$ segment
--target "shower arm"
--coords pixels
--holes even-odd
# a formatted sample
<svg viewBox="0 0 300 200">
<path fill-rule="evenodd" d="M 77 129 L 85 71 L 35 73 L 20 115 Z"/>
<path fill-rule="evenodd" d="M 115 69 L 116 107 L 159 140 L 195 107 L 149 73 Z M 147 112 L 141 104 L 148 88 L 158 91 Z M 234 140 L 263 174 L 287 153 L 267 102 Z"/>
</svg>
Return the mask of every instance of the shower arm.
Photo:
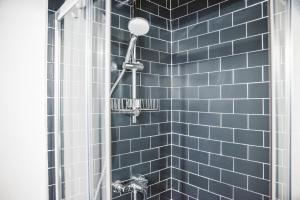
<svg viewBox="0 0 300 200">
<path fill-rule="evenodd" d="M 126 63 L 128 63 L 130 60 L 132 56 L 133 51 L 135 54 L 135 47 L 138 36 L 132 35 L 127 52 L 125 58 L 125 60 L 122 65 L 122 71 L 121 73 L 115 82 L 111 89 L 110 95 L 112 96 L 117 86 L 125 73 L 126 69 L 125 67 Z"/>
</svg>

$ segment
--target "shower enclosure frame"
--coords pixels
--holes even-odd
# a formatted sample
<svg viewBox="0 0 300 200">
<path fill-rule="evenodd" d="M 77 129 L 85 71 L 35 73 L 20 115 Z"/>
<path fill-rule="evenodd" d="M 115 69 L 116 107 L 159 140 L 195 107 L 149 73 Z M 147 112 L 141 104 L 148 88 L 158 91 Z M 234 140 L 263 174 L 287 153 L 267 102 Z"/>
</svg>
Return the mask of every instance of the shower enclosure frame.
<svg viewBox="0 0 300 200">
<path fill-rule="evenodd" d="M 278 200 L 295 200 L 300 198 L 300 193 L 299 189 L 300 181 L 300 148 L 299 144 L 300 138 L 299 118 L 300 108 L 300 89 L 296 87 L 300 85 L 299 75 L 300 71 L 299 67 L 300 63 L 299 51 L 300 53 L 299 40 L 300 29 L 298 23 L 300 16 L 300 0 L 286 0 L 284 1 L 270 0 L 269 8 L 270 18 L 270 32 L 271 36 L 270 43 L 271 76 L 272 98 L 272 109 L 271 149 L 272 147 L 271 156 L 272 175 L 271 192 L 271 198 L 275 200 L 279 194 Z M 280 153 L 280 148 L 284 148 L 287 152 Z M 277 167 L 278 163 L 283 166 Z M 283 179 L 283 183 L 279 182 Z M 279 14 L 283 16 L 278 17 Z M 285 146 L 280 146 L 284 144 Z"/>
<path fill-rule="evenodd" d="M 60 127 L 61 123 L 60 112 L 61 107 L 60 102 L 60 82 L 61 40 L 61 21 L 68 12 L 75 6 L 79 4 L 83 8 L 85 8 L 86 24 L 85 30 L 86 34 L 85 46 L 86 50 L 85 57 L 85 80 L 89 83 L 92 81 L 92 41 L 93 7 L 93 0 L 67 0 L 59 9 L 55 14 L 55 34 L 54 57 L 54 74 L 55 78 L 54 85 L 55 90 L 54 91 L 55 98 L 54 99 L 55 145 L 55 190 L 56 200 L 62 200 L 61 183 L 62 185 L 61 158 L 60 148 L 61 146 L 61 134 Z M 105 0 L 105 24 L 104 61 L 105 68 L 104 93 L 104 120 L 105 120 L 103 129 L 105 136 L 103 140 L 104 148 L 103 163 L 105 163 L 101 172 L 103 175 L 104 179 L 100 178 L 98 183 L 100 187 L 101 179 L 104 184 L 102 187 L 103 194 L 101 199 L 112 199 L 111 182 L 111 131 L 110 88 L 110 70 L 111 60 L 110 56 L 111 48 L 110 40 L 111 36 L 111 0 Z M 92 187 L 93 183 L 93 165 L 89 163 L 87 171 L 89 182 L 87 186 L 87 191 L 89 191 L 89 200 L 96 200 L 98 194 L 94 195 Z M 92 117 L 88 114 L 86 114 L 85 118 L 87 129 L 87 145 L 90 146 L 91 140 L 91 135 Z M 86 84 L 86 113 L 91 113 L 92 109 L 92 103 L 89 98 L 91 91 L 90 85 L 91 84 Z M 88 153 L 88 159 L 91 160 L 92 151 L 90 147 Z"/>
</svg>

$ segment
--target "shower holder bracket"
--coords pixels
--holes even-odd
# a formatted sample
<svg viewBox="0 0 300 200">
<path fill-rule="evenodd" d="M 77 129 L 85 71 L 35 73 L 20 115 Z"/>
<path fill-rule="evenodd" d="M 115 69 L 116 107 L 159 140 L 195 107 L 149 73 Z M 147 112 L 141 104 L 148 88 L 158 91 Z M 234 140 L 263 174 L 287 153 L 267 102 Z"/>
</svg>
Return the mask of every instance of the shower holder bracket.
<svg viewBox="0 0 300 200">
<path fill-rule="evenodd" d="M 144 69 L 144 65 L 140 62 L 132 62 L 130 63 L 126 63 L 123 65 L 123 69 L 124 68 L 128 70 L 137 70 L 142 71 Z"/>
</svg>

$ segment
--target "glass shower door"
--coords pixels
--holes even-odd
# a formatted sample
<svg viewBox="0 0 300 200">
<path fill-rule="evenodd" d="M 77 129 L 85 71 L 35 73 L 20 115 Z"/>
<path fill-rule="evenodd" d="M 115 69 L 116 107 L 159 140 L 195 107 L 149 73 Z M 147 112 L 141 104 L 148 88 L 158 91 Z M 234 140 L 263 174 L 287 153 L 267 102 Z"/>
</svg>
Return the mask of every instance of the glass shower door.
<svg viewBox="0 0 300 200">
<path fill-rule="evenodd" d="M 299 26 L 300 12 L 300 0 L 270 0 L 271 47 L 272 103 L 272 200 L 293 200 L 300 199 L 300 192 L 299 188 L 300 182 L 300 148 L 299 144 L 300 138 L 299 118 L 300 108 L 300 92 L 299 88 L 300 82 L 299 76 L 300 72 L 300 55 L 299 40 L 300 30 Z"/>
<path fill-rule="evenodd" d="M 104 0 L 93 1 L 89 0 L 83 1 L 79 0 L 72 1 L 68 0 L 56 14 L 56 41 L 55 45 L 56 61 L 55 76 L 56 78 L 55 97 L 56 99 L 55 104 L 56 164 L 56 200 L 91 200 L 110 199 L 110 114 L 109 105 L 110 71 L 108 63 L 111 55 L 105 52 L 109 52 L 110 44 L 106 42 L 110 35 L 110 24 L 109 7 Z"/>
</svg>

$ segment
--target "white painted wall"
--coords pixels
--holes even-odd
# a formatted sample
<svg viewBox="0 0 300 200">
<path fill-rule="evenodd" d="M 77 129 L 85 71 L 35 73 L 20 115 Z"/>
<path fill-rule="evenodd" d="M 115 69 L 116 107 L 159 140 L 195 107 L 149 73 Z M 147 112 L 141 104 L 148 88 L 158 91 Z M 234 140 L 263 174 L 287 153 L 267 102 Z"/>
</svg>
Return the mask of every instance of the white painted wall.
<svg viewBox="0 0 300 200">
<path fill-rule="evenodd" d="M 0 0 L 0 200 L 45 200 L 48 198 L 47 185 L 47 175 L 46 106 L 46 37 L 47 15 L 47 0 Z"/>
</svg>

